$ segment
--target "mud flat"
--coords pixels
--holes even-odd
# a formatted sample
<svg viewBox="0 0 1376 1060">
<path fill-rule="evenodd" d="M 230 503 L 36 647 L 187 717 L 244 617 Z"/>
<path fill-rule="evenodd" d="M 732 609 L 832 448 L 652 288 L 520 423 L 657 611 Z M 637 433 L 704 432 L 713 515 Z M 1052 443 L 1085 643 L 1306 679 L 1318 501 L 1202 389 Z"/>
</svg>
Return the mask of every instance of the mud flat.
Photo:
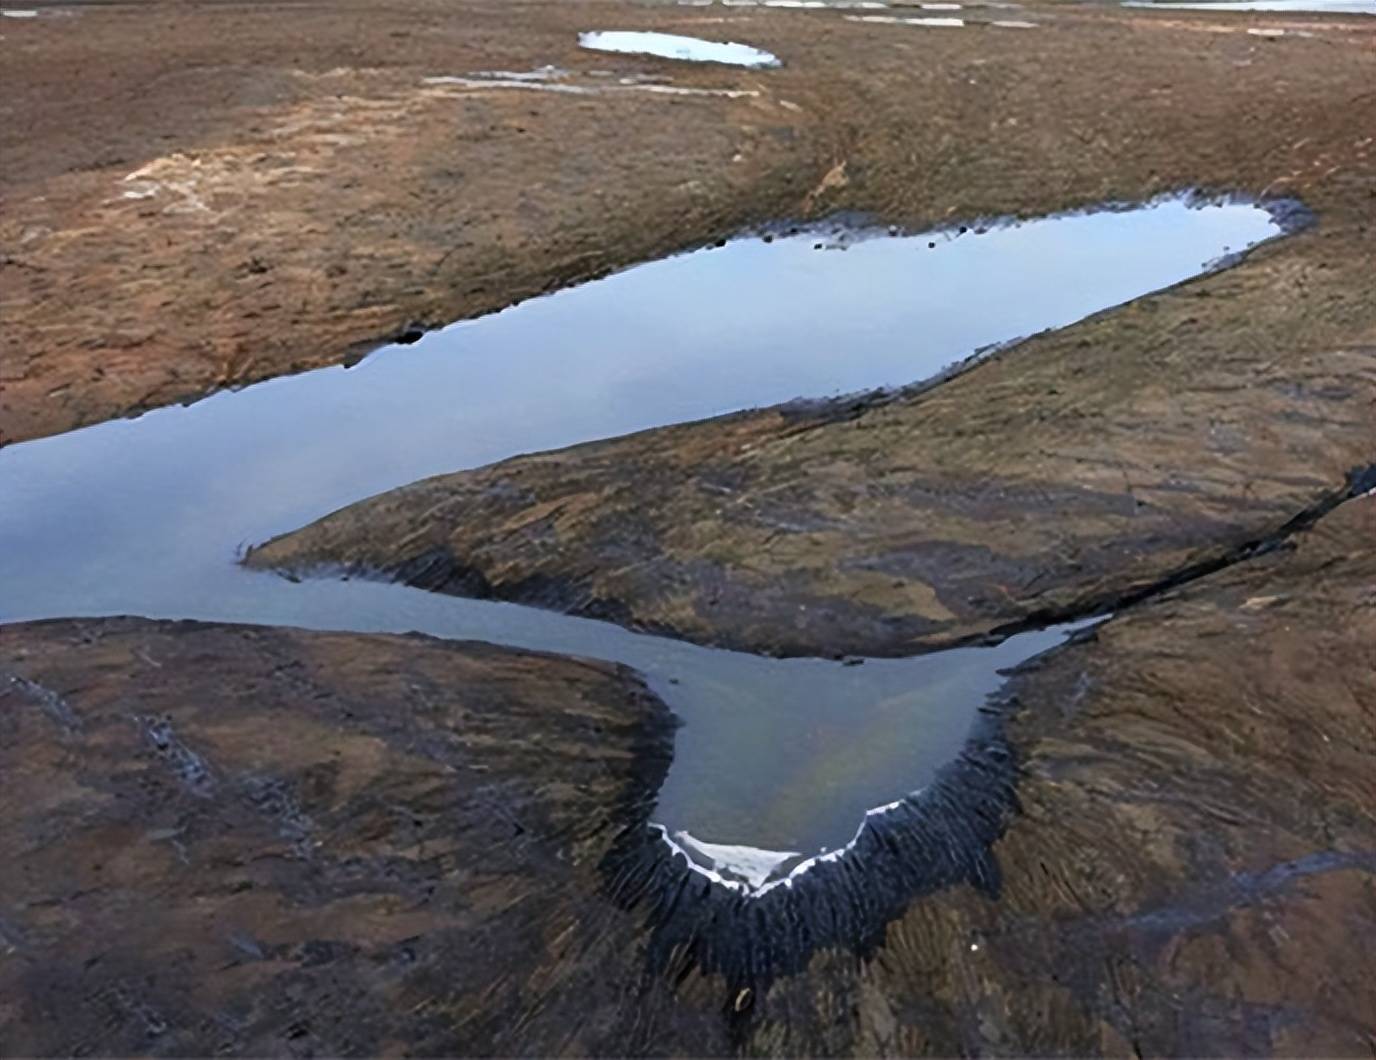
<svg viewBox="0 0 1376 1060">
<path fill-rule="evenodd" d="M 4 844 L 0 1040 L 8 1053 L 406 1050 L 421 1053 L 1025 1052 L 1363 1054 L 1370 1044 L 1363 1016 L 1376 1002 L 1365 958 L 1376 945 L 1376 764 L 1373 760 L 1376 498 L 1353 499 L 1284 546 L 1132 609 L 1011 680 L 1000 705 L 1017 771 L 1017 812 L 1002 817 L 988 854 L 992 875 L 934 889 L 885 909 L 883 930 L 869 939 L 816 946 L 818 920 L 799 920 L 769 940 L 767 967 L 741 966 L 731 943 L 750 927 L 749 910 L 694 904 L 703 894 L 659 892 L 622 857 L 644 825 L 673 741 L 667 713 L 629 672 L 614 667 L 414 637 L 344 635 L 126 619 L 54 621 L 5 628 L 0 698 L 7 797 L 0 815 Z M 882 904 L 884 880 L 867 879 L 843 898 Z"/>
</svg>

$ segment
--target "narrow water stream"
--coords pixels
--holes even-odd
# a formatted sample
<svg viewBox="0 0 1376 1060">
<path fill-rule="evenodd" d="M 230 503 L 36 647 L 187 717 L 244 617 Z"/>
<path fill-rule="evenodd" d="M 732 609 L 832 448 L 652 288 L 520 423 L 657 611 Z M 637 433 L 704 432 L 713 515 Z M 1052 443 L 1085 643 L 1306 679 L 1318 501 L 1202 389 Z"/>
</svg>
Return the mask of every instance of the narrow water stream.
<svg viewBox="0 0 1376 1060">
<path fill-rule="evenodd" d="M 655 817 L 702 869 L 754 888 L 814 855 L 846 846 L 869 811 L 918 790 L 957 755 L 1000 672 L 1060 642 L 1064 629 L 1028 632 L 999 645 L 848 666 L 820 659 L 775 660 L 630 633 L 614 625 L 508 604 L 457 599 L 394 585 L 321 580 L 298 585 L 236 566 L 237 549 L 309 522 L 352 501 L 425 477 L 513 456 L 745 408 L 921 380 L 984 346 L 1065 324 L 1197 274 L 1211 261 L 1281 233 L 1274 217 L 1256 205 L 1168 200 L 1137 208 L 1054 218 L 978 231 L 895 236 L 875 231 L 750 238 L 648 264 L 427 335 L 417 345 L 382 349 L 351 369 L 328 368 L 0 450 L 0 621 L 127 614 L 361 631 L 415 631 L 620 661 L 642 672 L 683 723 Z"/>
</svg>

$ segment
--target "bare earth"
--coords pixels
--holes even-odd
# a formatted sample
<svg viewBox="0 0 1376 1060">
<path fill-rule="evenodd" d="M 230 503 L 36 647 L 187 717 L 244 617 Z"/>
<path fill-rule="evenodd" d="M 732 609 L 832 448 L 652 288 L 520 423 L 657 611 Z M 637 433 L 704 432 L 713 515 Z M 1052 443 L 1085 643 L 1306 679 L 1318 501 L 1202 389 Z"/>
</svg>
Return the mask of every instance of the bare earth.
<svg viewBox="0 0 1376 1060">
<path fill-rule="evenodd" d="M 1376 992 L 1376 515 L 1376 153 L 1376 18 L 1144 12 L 1049 3 L 965 13 L 1039 24 L 944 31 L 846 20 L 844 12 L 583 2 L 408 0 L 391 4 L 82 4 L 0 24 L 0 446 L 354 357 L 379 343 L 761 223 L 857 210 L 905 227 L 1043 213 L 1191 188 L 1302 200 L 1316 223 L 1222 271 L 1019 345 L 929 390 L 685 425 L 428 480 L 352 507 L 255 550 L 248 562 L 299 573 L 326 562 L 447 592 L 484 593 L 763 653 L 899 655 L 1105 607 L 1115 618 L 1010 680 L 1000 713 L 1015 796 L 974 844 L 991 873 L 905 895 L 871 937 L 820 946 L 789 930 L 745 972 L 708 959 L 736 922 L 701 916 L 678 946 L 665 941 L 702 895 L 637 886 L 617 859 L 626 837 L 640 834 L 672 751 L 672 719 L 628 670 L 466 643 L 117 619 L 6 626 L 0 650 L 0 1054 L 728 1054 L 1022 1053 L 1371 1055 Z M 578 51 L 577 30 L 651 28 L 747 41 L 782 56 L 782 69 L 755 71 Z M 463 77 L 554 64 L 561 80 L 477 86 Z"/>
</svg>

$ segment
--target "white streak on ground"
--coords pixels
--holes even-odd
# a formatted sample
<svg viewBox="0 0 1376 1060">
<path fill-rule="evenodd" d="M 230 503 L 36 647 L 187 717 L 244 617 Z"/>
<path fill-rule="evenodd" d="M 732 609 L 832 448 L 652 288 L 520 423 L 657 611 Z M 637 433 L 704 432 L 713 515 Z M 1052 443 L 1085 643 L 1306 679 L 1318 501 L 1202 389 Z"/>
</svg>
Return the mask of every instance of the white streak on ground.
<svg viewBox="0 0 1376 1060">
<path fill-rule="evenodd" d="M 449 86 L 474 90 L 509 89 L 548 92 L 573 95 L 599 95 L 632 92 L 679 96 L 711 97 L 733 99 L 758 97 L 759 91 L 718 88 L 701 88 L 630 82 L 623 81 L 613 85 L 576 85 L 527 80 L 514 80 L 442 75 L 423 78 L 421 83 L 433 86 Z"/>
<path fill-rule="evenodd" d="M 848 21 L 872 23 L 897 24 L 924 27 L 962 27 L 967 24 L 963 18 L 945 18 L 941 17 L 927 18 L 908 18 L 893 16 L 845 16 Z"/>
<path fill-rule="evenodd" d="M 712 844 L 698 840 L 686 831 L 679 831 L 673 835 L 680 844 L 691 849 L 710 860 L 714 865 L 744 879 L 752 889 L 762 888 L 773 872 L 787 861 L 800 855 L 799 851 L 771 851 L 745 845 Z"/>
<path fill-rule="evenodd" d="M 769 851 L 747 846 L 706 843 L 695 838 L 685 830 L 671 834 L 661 825 L 653 825 L 672 852 L 683 856 L 689 868 L 717 884 L 752 898 L 760 897 L 779 886 L 792 887 L 795 880 L 817 864 L 838 861 L 852 850 L 872 818 L 888 814 L 902 805 L 907 799 L 901 799 L 868 809 L 849 843 L 806 859 L 793 868 L 783 877 L 769 881 L 768 876 L 790 858 L 798 856 L 798 852 Z M 690 855 L 691 848 L 714 862 L 712 867 L 703 866 Z M 717 865 L 733 875 L 744 877 L 746 881 L 730 879 L 717 870 Z M 919 788 L 909 798 L 921 794 Z"/>
</svg>

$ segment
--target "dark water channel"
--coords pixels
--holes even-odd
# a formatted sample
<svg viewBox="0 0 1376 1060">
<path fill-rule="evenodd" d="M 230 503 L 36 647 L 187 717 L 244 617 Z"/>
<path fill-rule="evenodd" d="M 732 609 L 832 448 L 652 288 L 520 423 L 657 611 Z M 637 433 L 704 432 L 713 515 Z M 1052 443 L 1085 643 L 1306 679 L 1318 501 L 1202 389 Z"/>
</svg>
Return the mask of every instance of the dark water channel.
<svg viewBox="0 0 1376 1060">
<path fill-rule="evenodd" d="M 1063 629 L 1028 632 L 999 645 L 849 666 L 821 659 L 774 660 L 630 633 L 613 625 L 509 604 L 456 599 L 394 585 L 323 580 L 297 584 L 236 566 L 236 549 L 302 525 L 348 503 L 429 475 L 743 408 L 918 381 L 985 346 L 1061 325 L 1199 273 L 1209 262 L 1280 233 L 1274 217 L 1256 205 L 1168 200 L 1140 208 L 1054 218 L 966 234 L 803 233 L 767 241 L 750 238 L 652 263 L 427 335 L 416 345 L 382 349 L 351 369 L 328 368 L 0 450 L 0 621 L 125 614 L 361 631 L 409 631 L 616 660 L 640 670 L 683 722 L 655 816 L 704 869 L 754 884 L 849 842 L 867 814 L 921 788 L 958 753 L 986 697 L 1002 683 L 999 672 L 1062 641 Z"/>
</svg>

